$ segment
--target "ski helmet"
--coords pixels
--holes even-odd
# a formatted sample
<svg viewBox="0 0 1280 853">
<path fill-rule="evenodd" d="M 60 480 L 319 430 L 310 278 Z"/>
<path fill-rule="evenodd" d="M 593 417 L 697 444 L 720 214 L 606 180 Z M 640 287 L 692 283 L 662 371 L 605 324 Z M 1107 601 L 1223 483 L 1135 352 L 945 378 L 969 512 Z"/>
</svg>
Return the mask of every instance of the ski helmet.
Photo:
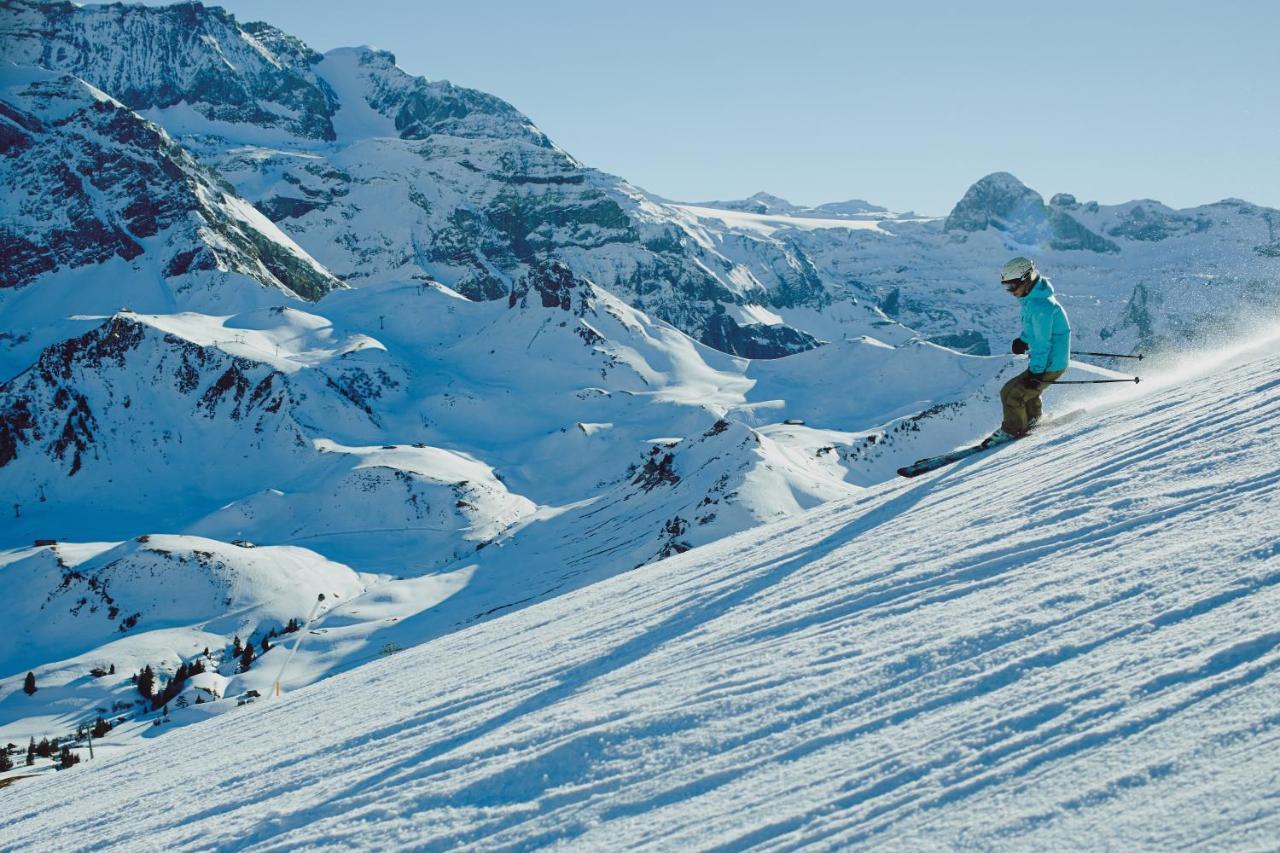
<svg viewBox="0 0 1280 853">
<path fill-rule="evenodd" d="M 1007 290 L 1013 290 L 1022 285 L 1033 281 L 1039 276 L 1038 271 L 1032 261 L 1025 257 L 1020 256 L 1012 259 L 1004 265 L 1001 271 L 1001 281 Z"/>
</svg>

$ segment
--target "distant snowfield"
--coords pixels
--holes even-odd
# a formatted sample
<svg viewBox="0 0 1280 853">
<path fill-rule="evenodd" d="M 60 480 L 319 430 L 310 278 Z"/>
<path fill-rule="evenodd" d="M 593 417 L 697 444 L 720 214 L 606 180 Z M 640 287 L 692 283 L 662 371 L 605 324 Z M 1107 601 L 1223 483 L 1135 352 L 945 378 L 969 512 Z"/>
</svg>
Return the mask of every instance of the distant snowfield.
<svg viewBox="0 0 1280 853">
<path fill-rule="evenodd" d="M 1196 373 L 1182 372 L 1151 394 L 1134 388 L 1075 423 L 916 481 L 890 483 L 493 619 L 272 700 L 249 705 L 134 750 L 8 788 L 0 824 L 5 846 L 217 849 L 530 847 L 712 849 L 875 846 L 897 849 L 1271 847 L 1280 835 L 1280 506 L 1273 495 L 1280 484 L 1280 359 L 1272 342 Z"/>
<path fill-rule="evenodd" d="M 731 228 L 748 230 L 767 236 L 783 228 L 792 228 L 804 230 L 831 229 L 862 230 L 876 231 L 886 235 L 891 233 L 882 227 L 882 218 L 863 219 L 803 217 L 778 214 L 762 214 L 673 203 L 669 206 L 690 215 L 696 219 L 719 220 Z M 906 220 L 911 221 L 928 221 L 924 220 Z"/>
</svg>

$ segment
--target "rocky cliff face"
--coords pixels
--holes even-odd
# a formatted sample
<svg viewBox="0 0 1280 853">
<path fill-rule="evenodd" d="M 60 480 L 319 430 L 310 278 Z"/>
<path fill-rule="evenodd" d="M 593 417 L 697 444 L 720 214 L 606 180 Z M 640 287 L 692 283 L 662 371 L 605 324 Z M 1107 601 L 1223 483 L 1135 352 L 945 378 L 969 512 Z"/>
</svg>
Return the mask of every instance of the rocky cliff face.
<svg viewBox="0 0 1280 853">
<path fill-rule="evenodd" d="M 91 464 L 100 467 L 141 454 L 153 453 L 162 459 L 181 450 L 180 419 L 170 422 L 165 413 L 185 414 L 197 434 L 204 423 L 225 420 L 246 424 L 240 435 L 259 447 L 263 436 L 277 436 L 281 447 L 304 442 L 290 415 L 288 380 L 281 374 L 266 367 L 156 330 L 124 313 L 83 335 L 48 348 L 35 365 L 0 387 L 0 468 L 26 461 L 26 474 L 38 469 L 74 477 Z M 13 496 L 28 491 L 14 481 Z M 129 413 L 136 398 L 142 408 L 136 413 Z"/>
<path fill-rule="evenodd" d="M 241 25 L 223 9 L 189 2 L 160 8 L 140 5 L 79 6 L 68 2 L 44 3 L 7 1 L 0 25 L 0 49 L 10 62 L 62 71 L 87 80 L 134 110 L 163 109 L 182 104 L 210 121 L 247 124 L 317 140 L 333 140 L 332 99 L 310 68 L 320 57 L 296 39 L 266 24 Z"/>
<path fill-rule="evenodd" d="M 0 73 L 0 190 L 6 223 L 0 227 L 0 250 L 7 260 L 0 270 L 0 288 L 24 287 L 47 273 L 93 265 L 114 258 L 132 262 L 145 254 L 147 264 L 165 278 L 180 279 L 193 273 L 218 271 L 235 273 L 293 296 L 312 299 L 343 285 L 236 194 L 223 180 L 176 144 L 164 131 L 110 97 L 67 74 L 11 66 Z"/>
</svg>

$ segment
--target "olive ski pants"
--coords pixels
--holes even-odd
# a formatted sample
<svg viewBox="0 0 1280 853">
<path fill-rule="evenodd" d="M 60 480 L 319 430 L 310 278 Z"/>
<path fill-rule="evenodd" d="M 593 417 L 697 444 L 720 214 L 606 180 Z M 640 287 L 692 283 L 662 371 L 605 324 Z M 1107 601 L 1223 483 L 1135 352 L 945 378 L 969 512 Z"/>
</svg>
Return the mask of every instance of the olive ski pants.
<svg viewBox="0 0 1280 853">
<path fill-rule="evenodd" d="M 1001 391 L 1001 398 L 1003 409 L 1003 419 L 1002 428 L 1011 435 L 1020 436 L 1027 432 L 1029 422 L 1038 420 L 1042 413 L 1041 394 L 1066 371 L 1052 371 L 1037 375 L 1039 379 L 1035 378 L 1029 371 L 1024 371 L 1004 385 Z"/>
</svg>

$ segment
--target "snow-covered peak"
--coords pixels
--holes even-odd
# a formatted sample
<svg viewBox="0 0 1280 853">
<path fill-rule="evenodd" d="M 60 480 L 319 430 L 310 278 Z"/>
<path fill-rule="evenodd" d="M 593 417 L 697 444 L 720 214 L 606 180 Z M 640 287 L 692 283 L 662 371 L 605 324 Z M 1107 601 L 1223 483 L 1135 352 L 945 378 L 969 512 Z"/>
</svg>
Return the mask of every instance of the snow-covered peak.
<svg viewBox="0 0 1280 853">
<path fill-rule="evenodd" d="M 796 205 L 780 197 L 762 191 L 742 200 L 699 202 L 690 206 L 749 213 L 763 215 L 775 215 L 810 218 L 837 218 L 845 216 L 864 217 L 868 215 L 890 214 L 888 209 L 860 199 L 826 203 L 813 207 Z"/>
<path fill-rule="evenodd" d="M 330 50 L 316 67 L 317 72 L 337 98 L 337 111 L 333 119 L 341 143 L 370 137 L 397 136 L 409 139 L 423 139 L 438 134 L 460 137 L 519 139 L 543 147 L 550 147 L 549 140 L 526 118 L 502 99 L 474 90 L 455 86 L 446 81 L 431 81 L 411 75 L 399 68 L 393 53 L 368 47 L 345 47 Z"/>
<path fill-rule="evenodd" d="M 340 48 L 322 56 L 294 37 L 264 22 L 241 23 L 223 9 L 188 2 L 171 6 L 90 6 L 15 0 L 0 23 L 0 47 L 9 61 L 68 72 L 84 79 L 184 135 L 213 136 L 242 141 L 302 145 L 384 136 L 421 139 L 440 134 L 469 138 L 493 137 L 519 140 L 550 149 L 551 142 L 511 105 L 487 93 L 409 75 L 396 66 L 394 54 L 366 47 Z"/>
<path fill-rule="evenodd" d="M 980 232 L 990 228 L 1000 232 L 1011 246 L 1065 250 L 1084 250 L 1101 253 L 1118 252 L 1119 248 L 1114 242 L 1091 230 L 1065 210 L 1066 205 L 1046 205 L 1042 196 L 1025 185 L 1009 172 L 997 172 L 983 178 L 971 186 L 946 219 L 943 229 L 949 233 Z"/>
<path fill-rule="evenodd" d="M 761 191 L 741 200 L 698 202 L 699 206 L 718 208 L 728 210 L 735 210 L 763 214 L 787 214 L 796 212 L 799 208 L 783 198 Z"/>
<path fill-rule="evenodd" d="M 316 140 L 333 139 L 328 97 L 309 68 L 319 57 L 298 41 L 265 24 L 241 25 L 224 9 L 188 3 L 159 7 L 136 5 L 85 6 L 15 0 L 0 19 L 0 49 L 11 62 L 65 71 L 90 81 L 134 109 L 165 108 L 184 102 L 211 121 L 252 123 Z"/>
<path fill-rule="evenodd" d="M 1042 237 L 1041 231 L 1047 220 L 1044 211 L 1044 201 L 1041 195 L 1026 186 L 1011 173 L 998 172 L 986 176 L 972 185 L 948 216 L 945 225 L 945 230 L 979 231 L 993 225 L 1007 231 L 1020 242 L 1035 243 Z"/>
<path fill-rule="evenodd" d="M 844 201 L 823 203 L 817 206 L 813 211 L 825 215 L 855 215 L 888 213 L 888 209 L 862 199 L 851 199 Z"/>
</svg>

